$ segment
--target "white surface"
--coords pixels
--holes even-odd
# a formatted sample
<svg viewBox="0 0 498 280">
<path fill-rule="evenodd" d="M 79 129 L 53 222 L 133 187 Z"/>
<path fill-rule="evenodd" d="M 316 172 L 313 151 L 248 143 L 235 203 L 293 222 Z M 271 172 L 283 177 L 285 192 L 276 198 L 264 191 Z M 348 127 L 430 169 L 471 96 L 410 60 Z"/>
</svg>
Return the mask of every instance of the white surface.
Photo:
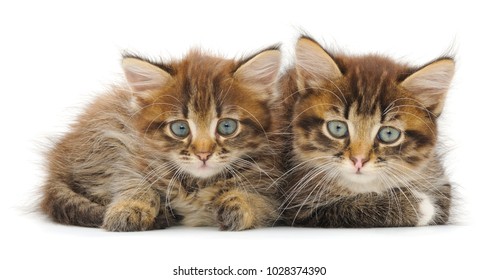
<svg viewBox="0 0 498 280">
<path fill-rule="evenodd" d="M 70 1 L 3 1 L 0 5 L 0 28 L 1 142 L 0 235 L 1 279 L 174 279 L 193 277 L 172 277 L 172 270 L 178 266 L 255 268 L 264 270 L 269 266 L 327 266 L 327 277 L 302 276 L 291 279 L 437 279 L 491 279 L 497 276 L 495 255 L 497 251 L 496 202 L 498 197 L 496 177 L 497 141 L 493 133 L 496 126 L 498 97 L 496 82 L 497 49 L 495 7 L 475 0 L 465 5 L 442 1 L 387 2 L 383 1 L 337 1 L 289 1 L 284 5 L 268 1 L 222 2 L 163 1 L 130 3 L 123 1 L 85 1 L 75 4 Z M 449 148 L 447 163 L 450 177 L 460 193 L 460 225 L 398 229 L 306 229 L 276 228 L 234 233 L 207 228 L 173 228 L 160 231 L 137 233 L 110 233 L 100 230 L 56 225 L 37 215 L 25 213 L 43 179 L 41 151 L 48 137 L 62 133 L 87 101 L 110 84 L 121 80 L 120 51 L 126 49 L 157 57 L 178 57 L 194 45 L 229 56 L 248 54 L 257 49 L 282 41 L 287 48 L 300 27 L 321 41 L 354 54 L 374 52 L 390 55 L 405 61 L 422 64 L 436 57 L 452 46 L 457 56 L 457 71 L 442 120 L 444 137 Z M 277 276 L 259 275 L 242 279 L 273 279 Z M 220 277 L 198 276 L 194 279 L 224 279 Z"/>
</svg>

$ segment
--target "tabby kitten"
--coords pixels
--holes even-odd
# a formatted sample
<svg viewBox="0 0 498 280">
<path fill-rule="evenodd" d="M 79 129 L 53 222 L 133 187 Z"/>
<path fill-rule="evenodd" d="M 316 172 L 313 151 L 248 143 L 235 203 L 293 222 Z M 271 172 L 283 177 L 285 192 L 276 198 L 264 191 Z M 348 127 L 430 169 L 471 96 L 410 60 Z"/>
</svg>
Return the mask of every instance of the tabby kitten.
<svg viewBox="0 0 498 280">
<path fill-rule="evenodd" d="M 43 189 L 42 210 L 58 223 L 103 228 L 110 231 L 135 231 L 162 228 L 177 224 L 191 226 L 217 226 L 223 230 L 243 230 L 272 224 L 278 215 L 277 188 L 275 181 L 281 174 L 277 165 L 277 155 L 272 145 L 272 132 L 277 129 L 275 84 L 281 59 L 279 49 L 270 48 L 244 60 L 232 60 L 215 57 L 192 50 L 184 59 L 167 63 L 155 63 L 136 56 L 125 56 L 122 63 L 127 83 L 127 87 L 117 87 L 94 101 L 79 118 L 68 134 L 63 137 L 48 154 L 49 174 Z"/>
<path fill-rule="evenodd" d="M 310 38 L 302 37 L 297 41 L 295 67 L 286 74 L 281 84 L 286 106 L 293 108 L 287 115 L 291 132 L 287 178 L 288 185 L 282 207 L 289 224 L 297 226 L 342 227 L 365 227 L 416 226 L 447 223 L 451 204 L 451 186 L 446 176 L 436 149 L 437 137 L 437 120 L 442 111 L 445 97 L 454 73 L 454 60 L 449 57 L 442 57 L 421 67 L 411 67 L 377 55 L 356 56 L 332 55 Z"/>
</svg>

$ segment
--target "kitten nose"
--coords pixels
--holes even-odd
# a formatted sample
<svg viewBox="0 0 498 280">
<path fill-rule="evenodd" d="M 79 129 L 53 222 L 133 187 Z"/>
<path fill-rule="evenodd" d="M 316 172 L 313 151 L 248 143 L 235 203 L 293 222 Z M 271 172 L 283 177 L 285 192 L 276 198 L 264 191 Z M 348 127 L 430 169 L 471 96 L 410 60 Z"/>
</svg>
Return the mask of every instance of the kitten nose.
<svg viewBox="0 0 498 280">
<path fill-rule="evenodd" d="M 197 156 L 201 161 L 206 162 L 212 154 L 213 153 L 207 152 L 200 152 L 195 154 L 197 155 Z"/>
<path fill-rule="evenodd" d="M 369 157 L 359 156 L 350 156 L 350 160 L 352 161 L 354 165 L 358 172 L 361 168 L 362 168 L 364 164 L 370 160 L 370 158 Z"/>
</svg>

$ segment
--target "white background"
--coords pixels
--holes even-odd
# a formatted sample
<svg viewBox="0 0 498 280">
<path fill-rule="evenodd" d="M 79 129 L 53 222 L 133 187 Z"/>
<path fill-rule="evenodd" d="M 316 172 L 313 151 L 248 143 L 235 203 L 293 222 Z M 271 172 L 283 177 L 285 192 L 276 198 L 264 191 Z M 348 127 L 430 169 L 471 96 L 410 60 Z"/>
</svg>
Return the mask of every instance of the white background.
<svg viewBox="0 0 498 280">
<path fill-rule="evenodd" d="M 258 268 L 264 270 L 269 266 L 326 266 L 326 277 L 299 276 L 291 279 L 497 279 L 496 260 L 497 245 L 496 212 L 498 195 L 496 178 L 497 142 L 494 132 L 497 118 L 497 31 L 496 8 L 482 2 L 442 1 L 289 1 L 253 1 L 156 1 L 117 2 L 91 1 L 3 1 L 0 5 L 0 118 L 2 134 L 0 140 L 1 185 L 0 190 L 0 279 L 9 279 L 225 279 L 230 277 L 173 277 L 172 270 L 178 266 Z M 220 232 L 213 228 L 173 228 L 159 231 L 135 233 L 110 233 L 102 230 L 55 225 L 40 215 L 29 213 L 44 175 L 42 153 L 49 137 L 60 135 L 88 101 L 111 84 L 121 82 L 120 53 L 125 49 L 156 57 L 179 57 L 191 47 L 200 47 L 230 57 L 243 55 L 274 43 L 283 42 L 285 50 L 289 48 L 300 29 L 304 29 L 320 41 L 354 54 L 373 52 L 385 54 L 416 64 L 423 64 L 452 47 L 456 55 L 458 68 L 442 120 L 443 138 L 449 151 L 446 161 L 450 176 L 460 194 L 460 222 L 452 226 L 393 229 L 307 229 L 282 228 L 262 229 L 243 232 Z M 241 279 L 288 279 L 283 277 L 260 275 Z"/>
</svg>

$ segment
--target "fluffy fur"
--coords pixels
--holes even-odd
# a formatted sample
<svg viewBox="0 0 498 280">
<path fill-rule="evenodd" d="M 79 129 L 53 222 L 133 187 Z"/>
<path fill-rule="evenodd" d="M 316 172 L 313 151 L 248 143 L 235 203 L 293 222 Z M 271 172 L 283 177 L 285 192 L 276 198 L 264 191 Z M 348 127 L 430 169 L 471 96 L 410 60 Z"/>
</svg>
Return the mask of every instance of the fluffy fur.
<svg viewBox="0 0 498 280">
<path fill-rule="evenodd" d="M 122 60 L 127 86 L 118 87 L 97 98 L 78 119 L 69 132 L 48 153 L 48 178 L 43 187 L 42 210 L 55 221 L 65 224 L 103 228 L 110 231 L 134 231 L 161 228 L 177 224 L 192 226 L 217 226 L 223 230 L 243 230 L 273 224 L 278 214 L 277 187 L 275 181 L 281 174 L 277 162 L 278 154 L 272 145 L 273 132 L 278 128 L 276 93 L 274 89 L 280 63 L 280 51 L 275 48 L 270 48 L 244 60 L 234 60 L 215 57 L 193 50 L 184 59 L 167 63 L 155 63 L 136 56 L 127 56 Z M 221 121 L 228 118 L 235 121 L 236 129 L 231 135 L 221 135 L 217 129 Z M 189 130 L 185 137 L 176 135 L 174 127 L 178 120 L 183 121 L 176 129 Z"/>
<path fill-rule="evenodd" d="M 451 203 L 451 186 L 446 176 L 436 149 L 437 139 L 437 123 L 454 71 L 454 60 L 449 57 L 442 57 L 421 67 L 414 67 L 396 62 L 388 58 L 376 55 L 350 56 L 330 54 L 311 38 L 301 37 L 296 44 L 296 63 L 281 80 L 281 90 L 284 94 L 285 106 L 292 109 L 287 115 L 289 131 L 288 160 L 286 179 L 288 184 L 282 209 L 289 225 L 300 226 L 339 227 L 375 227 L 443 224 L 448 221 Z M 396 141 L 388 143 L 382 141 L 379 134 L 381 129 L 390 127 L 389 135 L 396 135 L 396 131 L 400 132 Z M 333 121 L 339 121 L 341 125 L 331 126 L 340 132 L 347 126 L 347 133 L 337 138 L 328 130 Z"/>
</svg>

